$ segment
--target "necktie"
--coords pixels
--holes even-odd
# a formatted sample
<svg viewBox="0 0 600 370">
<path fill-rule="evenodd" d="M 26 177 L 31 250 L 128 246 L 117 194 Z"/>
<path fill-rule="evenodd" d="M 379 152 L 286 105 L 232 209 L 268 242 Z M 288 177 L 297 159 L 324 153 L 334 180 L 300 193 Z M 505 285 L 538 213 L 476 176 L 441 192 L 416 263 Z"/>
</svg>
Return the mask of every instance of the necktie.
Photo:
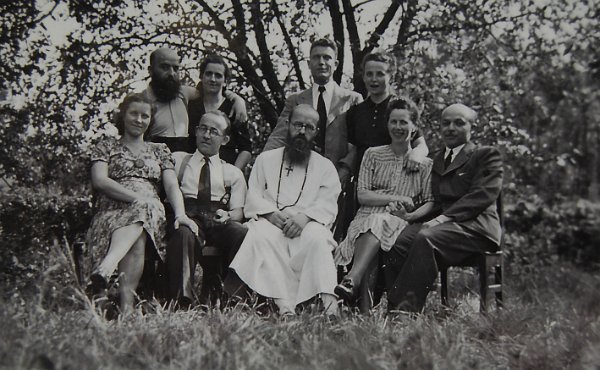
<svg viewBox="0 0 600 370">
<path fill-rule="evenodd" d="M 449 153 L 446 157 L 444 163 L 444 169 L 447 169 L 451 163 L 452 162 L 453 152 L 451 149 Z"/>
<path fill-rule="evenodd" d="M 204 164 L 201 169 L 199 179 L 197 199 L 200 204 L 207 205 L 210 203 L 211 193 L 210 176 L 209 157 L 204 157 Z"/>
<path fill-rule="evenodd" d="M 325 86 L 319 85 L 318 89 L 319 93 L 317 104 L 317 111 L 319 115 L 319 120 L 318 127 L 319 131 L 315 141 L 321 155 L 324 152 L 325 140 L 325 132 L 326 128 L 327 116 L 326 106 L 324 100 L 323 94 L 326 89 Z"/>
</svg>

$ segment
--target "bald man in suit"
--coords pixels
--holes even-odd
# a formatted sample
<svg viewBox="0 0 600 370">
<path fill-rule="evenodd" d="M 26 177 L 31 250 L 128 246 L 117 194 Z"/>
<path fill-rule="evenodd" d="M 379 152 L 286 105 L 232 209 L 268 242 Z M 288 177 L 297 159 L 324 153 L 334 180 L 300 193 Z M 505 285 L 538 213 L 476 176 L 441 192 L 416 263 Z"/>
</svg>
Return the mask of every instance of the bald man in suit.
<svg viewBox="0 0 600 370">
<path fill-rule="evenodd" d="M 496 202 L 502 188 L 503 166 L 500 153 L 496 148 L 487 146 L 477 146 L 471 142 L 471 131 L 478 114 L 472 109 L 462 104 L 453 104 L 442 111 L 441 124 L 441 135 L 446 146 L 435 155 L 432 172 L 432 190 L 435 201 L 435 212 L 430 215 L 436 217 L 425 223 L 409 225 L 399 236 L 394 247 L 387 255 L 385 271 L 388 284 L 388 292 L 389 310 L 397 309 L 410 312 L 421 312 L 438 273 L 437 261 L 442 261 L 445 265 L 459 263 L 476 253 L 497 250 L 500 244 L 501 230 L 499 218 L 496 207 Z M 392 203 L 389 210 L 406 220 L 413 221 L 408 213 L 400 206 Z"/>
</svg>

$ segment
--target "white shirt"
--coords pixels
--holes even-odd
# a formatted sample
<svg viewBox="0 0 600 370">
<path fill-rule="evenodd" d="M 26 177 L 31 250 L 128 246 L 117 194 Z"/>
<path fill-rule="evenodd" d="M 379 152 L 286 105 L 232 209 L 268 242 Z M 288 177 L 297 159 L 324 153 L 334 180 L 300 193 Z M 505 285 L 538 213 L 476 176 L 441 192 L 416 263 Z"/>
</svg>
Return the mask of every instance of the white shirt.
<svg viewBox="0 0 600 370">
<path fill-rule="evenodd" d="M 197 199 L 200 172 L 205 162 L 203 153 L 202 155 L 197 149 L 188 162 L 182 179 L 180 188 L 184 197 Z M 222 163 L 218 154 L 218 153 L 209 158 L 211 192 L 211 201 L 219 201 L 225 193 Z M 176 163 L 176 173 L 180 173 L 181 160 Z"/>
<path fill-rule="evenodd" d="M 330 109 L 334 90 L 335 86 L 335 82 L 331 79 L 327 84 L 323 85 L 325 87 L 325 91 L 323 93 L 323 98 L 325 103 L 327 114 L 329 114 Z M 317 109 L 319 93 L 319 86 L 322 86 L 317 84 L 313 84 L 312 88 L 313 108 Z"/>
<path fill-rule="evenodd" d="M 452 163 L 460 152 L 464 146 L 466 144 L 463 144 L 451 149 L 447 147 L 446 146 L 445 152 L 444 159 L 447 158 L 447 157 L 451 150 L 452 152 L 452 159 L 450 163 Z"/>
</svg>

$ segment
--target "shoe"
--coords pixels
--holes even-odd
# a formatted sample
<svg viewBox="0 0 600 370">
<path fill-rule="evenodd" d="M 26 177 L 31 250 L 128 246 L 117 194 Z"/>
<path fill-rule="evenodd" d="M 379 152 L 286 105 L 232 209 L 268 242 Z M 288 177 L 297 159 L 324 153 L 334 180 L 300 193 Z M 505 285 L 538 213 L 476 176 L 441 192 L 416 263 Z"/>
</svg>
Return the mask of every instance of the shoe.
<svg viewBox="0 0 600 370">
<path fill-rule="evenodd" d="M 334 293 L 345 301 L 348 302 L 353 300 L 355 296 L 355 287 L 353 282 L 351 278 L 345 277 L 340 284 L 337 285 L 334 289 Z"/>
<path fill-rule="evenodd" d="M 279 314 L 279 316 L 280 320 L 284 322 L 288 322 L 295 319 L 298 316 L 293 312 L 289 311 L 285 311 L 285 312 Z"/>
<path fill-rule="evenodd" d="M 107 280 L 99 273 L 95 272 L 90 277 L 90 282 L 86 288 L 87 295 L 91 297 L 95 297 L 101 295 L 105 295 L 108 284 Z"/>
</svg>

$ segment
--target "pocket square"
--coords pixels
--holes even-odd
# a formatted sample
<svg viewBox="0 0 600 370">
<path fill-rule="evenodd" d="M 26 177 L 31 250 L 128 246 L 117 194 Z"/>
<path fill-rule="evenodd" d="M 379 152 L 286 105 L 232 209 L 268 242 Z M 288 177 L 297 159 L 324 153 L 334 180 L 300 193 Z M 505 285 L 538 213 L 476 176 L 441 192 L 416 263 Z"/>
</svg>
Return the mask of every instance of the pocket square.
<svg viewBox="0 0 600 370">
<path fill-rule="evenodd" d="M 458 173 L 457 176 L 462 176 L 466 174 L 466 172 L 461 172 L 463 173 Z"/>
</svg>

